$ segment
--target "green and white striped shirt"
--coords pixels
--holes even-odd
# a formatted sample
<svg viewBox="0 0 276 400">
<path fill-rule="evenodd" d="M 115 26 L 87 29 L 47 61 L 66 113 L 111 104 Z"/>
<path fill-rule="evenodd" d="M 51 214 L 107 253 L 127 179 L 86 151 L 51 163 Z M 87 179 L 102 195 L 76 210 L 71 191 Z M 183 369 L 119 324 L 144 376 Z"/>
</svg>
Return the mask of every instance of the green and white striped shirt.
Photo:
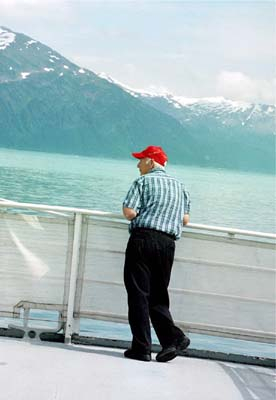
<svg viewBox="0 0 276 400">
<path fill-rule="evenodd" d="M 168 175 L 164 169 L 159 167 L 153 169 L 148 173 L 136 179 L 131 186 L 123 203 L 124 207 L 132 208 L 137 212 L 137 216 L 131 221 L 129 228 L 130 232 L 136 228 L 146 228 L 158 230 L 175 236 L 176 239 L 180 239 L 182 230 L 184 214 L 189 214 L 190 210 L 190 199 L 189 194 L 185 189 L 182 183 L 176 179 Z"/>
</svg>

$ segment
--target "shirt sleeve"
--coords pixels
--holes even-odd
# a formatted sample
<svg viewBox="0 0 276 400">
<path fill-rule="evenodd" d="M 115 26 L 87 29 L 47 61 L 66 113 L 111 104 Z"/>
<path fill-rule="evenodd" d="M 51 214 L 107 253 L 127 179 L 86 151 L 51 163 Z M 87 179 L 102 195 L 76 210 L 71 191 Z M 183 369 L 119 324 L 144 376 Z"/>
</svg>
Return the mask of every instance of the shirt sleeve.
<svg viewBox="0 0 276 400">
<path fill-rule="evenodd" d="M 129 190 L 123 202 L 123 207 L 131 208 L 135 210 L 138 213 L 141 207 L 141 190 L 139 182 L 137 180 L 135 181 L 134 181 Z"/>
<path fill-rule="evenodd" d="M 185 188 L 183 189 L 184 195 L 184 203 L 185 201 L 184 210 L 184 214 L 189 214 L 190 212 L 190 205 L 191 203 L 190 196 L 189 192 L 185 190 Z"/>
</svg>

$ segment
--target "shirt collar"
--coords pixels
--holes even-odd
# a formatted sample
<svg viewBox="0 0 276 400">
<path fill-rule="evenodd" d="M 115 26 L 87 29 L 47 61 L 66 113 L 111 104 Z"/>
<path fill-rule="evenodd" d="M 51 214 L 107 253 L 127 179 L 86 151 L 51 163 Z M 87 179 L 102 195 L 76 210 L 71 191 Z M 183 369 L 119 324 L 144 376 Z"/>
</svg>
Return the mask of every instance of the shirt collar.
<svg viewBox="0 0 276 400">
<path fill-rule="evenodd" d="M 153 169 L 148 172 L 150 173 L 157 172 L 161 172 L 166 173 L 165 168 L 161 167 L 157 167 L 153 168 Z"/>
</svg>

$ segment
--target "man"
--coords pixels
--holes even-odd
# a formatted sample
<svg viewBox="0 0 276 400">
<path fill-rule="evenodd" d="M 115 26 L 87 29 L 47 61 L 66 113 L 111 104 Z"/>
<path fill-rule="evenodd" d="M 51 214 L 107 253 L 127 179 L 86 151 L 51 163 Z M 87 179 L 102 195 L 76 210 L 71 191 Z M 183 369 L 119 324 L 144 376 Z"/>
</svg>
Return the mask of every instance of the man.
<svg viewBox="0 0 276 400">
<path fill-rule="evenodd" d="M 167 161 L 167 156 L 161 147 L 149 146 L 140 153 L 131 153 L 134 157 L 140 160 L 137 165 L 140 171 L 141 176 L 133 182 L 123 203 L 123 214 L 130 222 L 130 236 L 126 251 L 124 273 L 124 280 L 128 296 L 129 322 L 133 336 L 131 348 L 125 351 L 125 357 L 144 361 L 151 361 L 151 342 L 150 319 L 163 349 L 156 356 L 157 361 L 164 362 L 174 359 L 180 350 L 183 350 L 189 346 L 190 341 L 179 328 L 175 326 L 169 310 L 169 300 L 168 289 L 175 248 L 175 240 L 180 238 L 183 226 L 189 222 L 189 216 L 190 202 L 188 193 L 184 189 L 182 183 L 167 174 L 165 168 Z"/>
</svg>

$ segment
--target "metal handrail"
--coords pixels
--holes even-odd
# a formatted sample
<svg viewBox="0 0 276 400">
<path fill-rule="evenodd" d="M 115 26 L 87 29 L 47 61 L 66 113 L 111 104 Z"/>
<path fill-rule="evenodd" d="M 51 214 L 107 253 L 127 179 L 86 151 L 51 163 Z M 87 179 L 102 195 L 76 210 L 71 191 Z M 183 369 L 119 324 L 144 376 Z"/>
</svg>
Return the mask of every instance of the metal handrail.
<svg viewBox="0 0 276 400">
<path fill-rule="evenodd" d="M 35 210 L 48 212 L 53 213 L 67 213 L 84 214 L 89 216 L 102 217 L 114 219 L 119 219 L 124 220 L 124 217 L 122 215 L 114 213 L 101 211 L 97 210 L 93 210 L 81 208 L 60 206 L 53 206 L 42 204 L 23 203 L 4 199 L 0 199 L 0 207 L 16 208 L 27 209 L 31 209 Z M 276 233 L 271 233 L 237 229 L 217 226 L 190 223 L 185 226 L 190 229 L 209 231 L 214 231 L 227 234 L 230 236 L 238 235 L 272 239 L 276 239 Z"/>
<path fill-rule="evenodd" d="M 233 228 L 222 227 L 209 225 L 195 224 L 188 224 L 187 227 L 194 229 L 204 230 L 220 232 L 229 234 L 230 236 L 233 235 L 253 236 L 256 237 L 265 238 L 276 239 L 276 234 L 272 233 L 261 232 L 248 230 L 244 230 Z"/>
</svg>

